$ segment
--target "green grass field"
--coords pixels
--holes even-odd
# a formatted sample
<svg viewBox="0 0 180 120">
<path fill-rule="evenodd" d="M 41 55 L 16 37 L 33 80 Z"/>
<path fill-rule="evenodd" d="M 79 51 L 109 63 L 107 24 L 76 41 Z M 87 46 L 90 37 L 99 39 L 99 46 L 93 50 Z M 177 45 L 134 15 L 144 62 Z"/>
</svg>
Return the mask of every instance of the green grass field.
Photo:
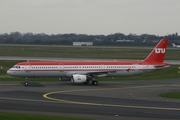
<svg viewBox="0 0 180 120">
<path fill-rule="evenodd" d="M 149 48 L 143 47 L 134 47 L 136 48 L 130 47 L 75 47 L 71 46 L 67 47 L 57 46 L 23 46 L 25 45 L 15 46 L 1 45 L 0 48 L 0 56 L 15 56 L 34 57 L 46 57 L 69 58 L 86 58 L 113 59 L 145 59 L 151 51 L 154 48 L 152 47 L 147 47 Z M 165 59 L 170 60 L 180 60 L 180 50 L 171 48 L 172 49 L 167 49 L 167 53 Z"/>
<path fill-rule="evenodd" d="M 89 119 L 76 118 L 66 117 L 54 116 L 40 115 L 25 114 L 15 113 L 1 112 L 0 113 L 0 120 L 91 120 Z"/>
<path fill-rule="evenodd" d="M 166 93 L 160 94 L 157 96 L 168 98 L 180 99 L 180 92 L 169 92 L 171 93 Z"/>
</svg>

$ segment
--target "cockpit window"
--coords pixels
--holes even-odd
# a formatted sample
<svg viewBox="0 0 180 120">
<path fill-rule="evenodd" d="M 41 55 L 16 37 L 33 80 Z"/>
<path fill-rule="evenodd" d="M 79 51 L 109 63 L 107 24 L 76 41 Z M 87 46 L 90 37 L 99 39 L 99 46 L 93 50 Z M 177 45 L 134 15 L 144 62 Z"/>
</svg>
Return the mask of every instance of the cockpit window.
<svg viewBox="0 0 180 120">
<path fill-rule="evenodd" d="M 20 66 L 13 66 L 13 68 L 19 68 L 20 70 Z"/>
</svg>

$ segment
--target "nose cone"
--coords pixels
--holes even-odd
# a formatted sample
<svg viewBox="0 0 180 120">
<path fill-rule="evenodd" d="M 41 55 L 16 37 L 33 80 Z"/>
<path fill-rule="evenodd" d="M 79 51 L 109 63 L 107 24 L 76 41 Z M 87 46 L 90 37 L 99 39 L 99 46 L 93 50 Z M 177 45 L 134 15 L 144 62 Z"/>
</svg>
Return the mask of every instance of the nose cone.
<svg viewBox="0 0 180 120">
<path fill-rule="evenodd" d="M 10 75 L 10 71 L 8 69 L 7 74 Z"/>
<path fill-rule="evenodd" d="M 13 76 L 13 72 L 9 69 L 7 72 L 7 74 Z"/>
</svg>

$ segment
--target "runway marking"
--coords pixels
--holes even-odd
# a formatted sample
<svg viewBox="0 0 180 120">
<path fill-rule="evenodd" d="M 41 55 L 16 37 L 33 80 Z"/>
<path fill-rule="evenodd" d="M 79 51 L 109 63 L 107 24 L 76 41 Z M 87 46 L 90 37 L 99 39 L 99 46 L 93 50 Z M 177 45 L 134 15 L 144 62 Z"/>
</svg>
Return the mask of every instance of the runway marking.
<svg viewBox="0 0 180 120">
<path fill-rule="evenodd" d="M 162 110 L 180 111 L 180 108 L 176 108 L 166 107 L 168 108 L 163 107 L 159 107 L 145 106 L 138 106 L 128 105 L 112 104 L 102 104 L 98 103 L 84 102 L 72 101 L 60 99 L 56 99 L 56 98 L 49 97 L 49 95 L 53 94 L 62 93 L 72 92 L 83 91 L 88 91 L 103 90 L 110 90 L 125 89 L 143 88 L 155 87 L 168 86 L 166 85 L 165 85 L 161 84 L 163 85 L 159 85 L 145 86 L 140 86 L 132 87 L 116 88 L 111 88 L 95 89 L 88 89 L 72 90 L 59 91 L 51 92 L 47 93 L 43 95 L 43 97 L 50 100 L 55 101 L 72 104 L 90 105 L 97 106 L 115 107 L 133 108 L 143 109 L 147 109 Z M 170 86 L 180 86 L 180 85 L 175 85 L 176 84 L 172 85 L 167 85 Z"/>
<path fill-rule="evenodd" d="M 129 87 L 119 88 L 110 88 L 94 89 L 86 89 L 72 90 L 68 90 L 52 92 L 47 93 L 42 96 L 45 98 L 50 100 L 40 100 L 30 99 L 18 98 L 14 98 L 0 97 L 0 99 L 13 100 L 25 101 L 40 102 L 58 103 L 64 103 L 75 104 L 90 105 L 99 106 L 116 107 L 133 108 L 146 109 L 150 109 L 163 110 L 180 111 L 180 108 L 167 108 L 159 107 L 143 106 L 136 106 L 115 104 L 105 104 L 95 103 L 83 102 L 71 101 L 60 99 L 59 99 L 48 97 L 48 95 L 52 94 L 69 92 L 86 91 L 104 90 L 109 90 L 126 89 L 143 88 L 157 87 L 166 86 L 180 86 L 180 85 L 176 84 L 168 85 L 160 84 L 162 85 L 158 85 L 144 86 Z"/>
</svg>

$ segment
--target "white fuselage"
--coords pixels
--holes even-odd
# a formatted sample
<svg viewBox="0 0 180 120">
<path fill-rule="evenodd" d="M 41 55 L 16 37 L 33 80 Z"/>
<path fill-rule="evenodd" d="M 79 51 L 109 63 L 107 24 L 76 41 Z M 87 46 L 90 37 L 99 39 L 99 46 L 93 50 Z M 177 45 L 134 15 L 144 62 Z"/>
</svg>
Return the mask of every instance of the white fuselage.
<svg viewBox="0 0 180 120">
<path fill-rule="evenodd" d="M 127 76 L 136 75 L 148 72 L 155 70 L 159 70 L 153 66 L 155 65 L 150 65 L 144 64 L 140 65 L 136 64 L 128 65 L 102 65 L 104 64 L 96 65 L 61 65 L 63 64 L 55 65 L 30 65 L 26 64 L 28 65 L 17 65 L 7 71 L 8 74 L 13 76 L 22 77 L 70 77 L 74 74 L 78 74 L 95 73 L 102 73 L 96 76 L 97 77 L 104 77 L 108 76 L 110 77 L 115 76 L 113 77 L 120 76 Z"/>
</svg>

